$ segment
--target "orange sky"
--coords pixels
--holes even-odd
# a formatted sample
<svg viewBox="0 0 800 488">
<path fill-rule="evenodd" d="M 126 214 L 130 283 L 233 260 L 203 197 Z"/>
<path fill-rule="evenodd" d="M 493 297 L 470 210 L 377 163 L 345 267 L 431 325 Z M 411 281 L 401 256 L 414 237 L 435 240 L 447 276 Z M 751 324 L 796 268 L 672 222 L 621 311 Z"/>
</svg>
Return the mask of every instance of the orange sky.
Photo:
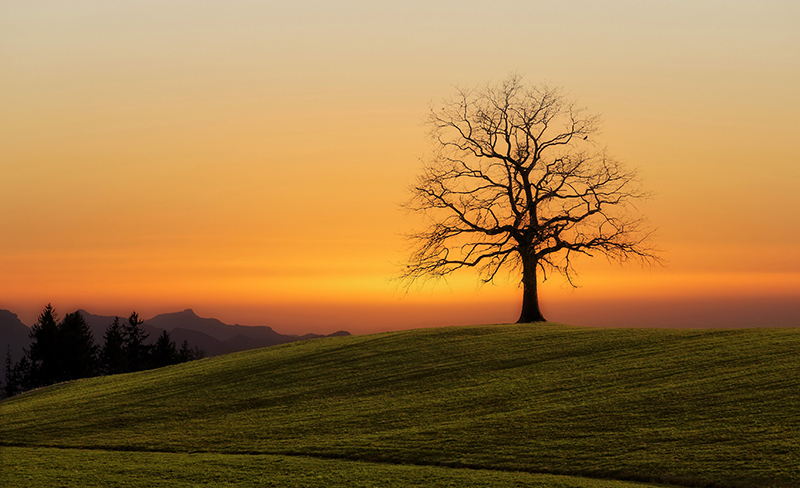
<svg viewBox="0 0 800 488">
<path fill-rule="evenodd" d="M 513 321 L 518 313 L 519 290 L 513 281 L 480 288 L 468 272 L 446 284 L 398 294 L 392 281 L 406 245 L 400 236 L 420 221 L 398 209 L 429 148 L 422 122 L 429 104 L 448 95 L 453 84 L 471 86 L 519 72 L 528 80 L 564 86 L 580 103 L 603 116 L 603 136 L 611 153 L 639 169 L 646 187 L 656 195 L 640 207 L 656 228 L 667 267 L 647 270 L 588 261 L 579 268 L 581 289 L 571 290 L 556 276 L 542 287 L 543 309 L 551 320 L 596 325 L 665 324 L 656 300 L 707 318 L 730 305 L 784 310 L 784 315 L 752 314 L 787 326 L 800 316 L 800 37 L 800 6 L 795 2 L 570 2 L 401 2 L 177 2 L 125 1 L 21 2 L 4 3 L 0 37 L 0 308 L 11 309 L 29 325 L 48 301 L 64 312 L 83 306 L 95 313 L 124 314 L 134 308 L 145 316 L 187 308 L 230 322 L 271 325 L 282 332 L 374 331 L 418 326 Z"/>
</svg>

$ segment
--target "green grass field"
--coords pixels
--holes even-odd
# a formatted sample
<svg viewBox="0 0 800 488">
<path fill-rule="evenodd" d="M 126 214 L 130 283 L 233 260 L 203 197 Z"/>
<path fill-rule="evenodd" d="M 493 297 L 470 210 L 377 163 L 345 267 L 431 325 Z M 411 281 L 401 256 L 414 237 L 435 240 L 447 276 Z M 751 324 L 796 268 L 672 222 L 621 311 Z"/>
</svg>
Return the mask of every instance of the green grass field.
<svg viewBox="0 0 800 488">
<path fill-rule="evenodd" d="M 400 488 L 433 486 L 503 488 L 519 487 L 540 488 L 653 488 L 650 484 L 581 478 L 565 476 L 425 466 L 382 464 L 343 460 L 332 460 L 294 456 L 217 454 L 213 453 L 167 453 L 10 447 L 2 448 L 8 460 L 0 477 L 1 486 L 39 488 L 48 486 L 101 487 L 117 486 L 168 487 L 221 486 L 252 487 L 276 486 L 293 488 L 314 486 L 327 487 Z"/>
<path fill-rule="evenodd" d="M 174 475 L 181 485 L 258 486 L 274 475 L 281 486 L 515 486 L 631 487 L 643 485 L 602 480 L 620 480 L 708 487 L 800 487 L 800 329 L 684 330 L 646 329 L 591 329 L 547 324 L 443 328 L 316 340 L 234 354 L 141 373 L 76 381 L 24 394 L 0 403 L 0 439 L 4 486 L 92 486 L 81 473 L 98 477 L 97 485 L 154 486 Z M 545 474 L 577 476 L 582 478 L 541 477 Z M 157 473 L 151 476 L 144 468 L 150 464 Z M 307 473 L 317 473 L 325 479 L 308 478 Z"/>
</svg>

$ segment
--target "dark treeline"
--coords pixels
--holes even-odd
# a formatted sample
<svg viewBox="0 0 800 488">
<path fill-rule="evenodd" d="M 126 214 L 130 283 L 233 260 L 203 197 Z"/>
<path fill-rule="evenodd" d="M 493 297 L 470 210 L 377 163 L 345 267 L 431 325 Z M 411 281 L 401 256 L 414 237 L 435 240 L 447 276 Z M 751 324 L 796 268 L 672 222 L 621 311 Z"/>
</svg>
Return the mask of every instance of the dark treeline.
<svg viewBox="0 0 800 488">
<path fill-rule="evenodd" d="M 101 375 L 124 373 L 156 368 L 201 358 L 205 355 L 202 350 L 190 347 L 186 340 L 179 349 L 167 331 L 163 331 L 153 344 L 145 343 L 149 336 L 143 328 L 143 322 L 134 311 L 124 323 L 117 316 L 106 329 L 101 347 L 97 345 L 90 329 L 80 312 L 69 313 L 60 322 L 54 308 L 48 303 L 30 332 L 31 343 L 21 359 L 12 365 L 10 350 L 6 356 L 6 375 L 3 390 L 7 397 L 35 388 L 65 381 Z"/>
</svg>

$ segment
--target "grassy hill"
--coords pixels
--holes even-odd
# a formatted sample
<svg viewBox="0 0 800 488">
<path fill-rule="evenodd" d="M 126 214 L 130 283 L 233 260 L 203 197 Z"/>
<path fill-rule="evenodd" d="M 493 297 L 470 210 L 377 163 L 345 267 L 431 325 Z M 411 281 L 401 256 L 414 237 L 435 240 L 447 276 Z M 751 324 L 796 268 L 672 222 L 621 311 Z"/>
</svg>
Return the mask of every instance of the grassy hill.
<svg viewBox="0 0 800 488">
<path fill-rule="evenodd" d="M 222 356 L 146 372 L 76 381 L 35 391 L 0 403 L 0 438 L 7 481 L 23 486 L 30 473 L 59 472 L 60 463 L 94 467 L 87 459 L 100 450 L 110 468 L 100 472 L 101 480 L 128 470 L 135 479 L 136 455 L 163 460 L 163 469 L 184 465 L 181 476 L 200 476 L 214 463 L 252 466 L 277 463 L 296 475 L 315 469 L 327 473 L 339 472 L 321 465 L 334 462 L 346 480 L 359 472 L 364 486 L 413 486 L 416 479 L 465 485 L 451 476 L 466 476 L 478 486 L 642 486 L 597 479 L 669 483 L 685 486 L 745 487 L 800 486 L 800 329 L 678 330 L 652 329 L 591 329 L 548 324 L 465 327 L 407 331 L 366 336 L 327 338 Z M 392 469 L 412 477 L 396 485 L 368 481 L 386 479 Z M 594 479 L 547 478 L 526 473 L 581 476 Z M 39 466 L 23 459 L 44 457 L 52 462 Z M 190 456 L 209 458 L 207 462 L 189 463 Z"/>
</svg>

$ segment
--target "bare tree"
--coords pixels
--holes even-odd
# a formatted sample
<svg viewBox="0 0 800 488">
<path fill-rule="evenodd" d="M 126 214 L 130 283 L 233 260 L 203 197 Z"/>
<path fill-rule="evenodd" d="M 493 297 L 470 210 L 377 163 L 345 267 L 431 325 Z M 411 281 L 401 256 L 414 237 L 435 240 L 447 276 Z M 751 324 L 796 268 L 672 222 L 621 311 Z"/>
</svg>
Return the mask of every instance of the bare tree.
<svg viewBox="0 0 800 488">
<path fill-rule="evenodd" d="M 435 150 L 412 189 L 412 196 L 405 207 L 425 214 L 430 225 L 423 230 L 409 235 L 414 246 L 401 278 L 408 284 L 430 277 L 443 277 L 461 268 L 476 268 L 483 282 L 493 281 L 504 268 L 520 276 L 524 295 L 519 323 L 545 321 L 539 306 L 537 286 L 539 278 L 546 279 L 551 271 L 562 273 L 573 286 L 575 255 L 601 254 L 618 261 L 634 257 L 648 262 L 658 259 L 646 243 L 648 235 L 631 202 L 646 195 L 639 188 L 636 175 L 595 145 L 599 118 L 576 107 L 557 89 L 524 85 L 519 76 L 513 75 L 501 83 L 476 90 L 457 90 L 456 96 L 432 107 L 429 119 Z"/>
</svg>

